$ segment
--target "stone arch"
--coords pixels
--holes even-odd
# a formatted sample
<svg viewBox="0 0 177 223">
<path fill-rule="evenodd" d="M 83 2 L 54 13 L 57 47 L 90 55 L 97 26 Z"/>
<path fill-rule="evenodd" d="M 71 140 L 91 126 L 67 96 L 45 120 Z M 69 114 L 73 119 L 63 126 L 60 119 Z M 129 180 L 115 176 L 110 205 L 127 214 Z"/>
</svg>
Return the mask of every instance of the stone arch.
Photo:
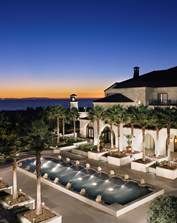
<svg viewBox="0 0 177 223">
<path fill-rule="evenodd" d="M 145 135 L 144 145 L 145 147 L 145 151 L 146 155 L 152 156 L 155 155 L 155 141 L 152 135 L 148 133 Z"/>
<path fill-rule="evenodd" d="M 111 127 L 109 125 L 105 125 L 107 126 L 104 126 L 100 132 L 99 140 L 100 144 L 100 147 L 103 148 L 111 148 L 111 146 L 115 146 L 115 134 L 113 130 L 111 132 Z"/>
</svg>

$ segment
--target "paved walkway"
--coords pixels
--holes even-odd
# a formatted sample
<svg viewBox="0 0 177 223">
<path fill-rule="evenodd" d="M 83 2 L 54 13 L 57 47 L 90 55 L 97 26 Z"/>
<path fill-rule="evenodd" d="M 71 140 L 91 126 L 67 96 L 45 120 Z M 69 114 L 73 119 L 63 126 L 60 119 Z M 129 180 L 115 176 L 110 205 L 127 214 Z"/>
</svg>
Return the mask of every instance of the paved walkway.
<svg viewBox="0 0 177 223">
<path fill-rule="evenodd" d="M 148 205 L 147 204 L 135 209 L 132 211 L 118 218 L 118 219 L 85 204 L 65 194 L 46 185 L 43 185 L 42 189 L 43 191 L 43 200 L 45 204 L 63 216 L 63 223 L 134 223 L 132 222 L 141 223 L 146 223 L 146 213 L 148 209 Z M 22 188 L 22 190 L 30 195 L 35 198 L 35 180 L 30 178 L 23 174 L 19 172 L 18 177 L 19 188 Z M 9 168 L 0 169 L 0 174 L 7 183 L 11 184 L 11 171 Z"/>
</svg>

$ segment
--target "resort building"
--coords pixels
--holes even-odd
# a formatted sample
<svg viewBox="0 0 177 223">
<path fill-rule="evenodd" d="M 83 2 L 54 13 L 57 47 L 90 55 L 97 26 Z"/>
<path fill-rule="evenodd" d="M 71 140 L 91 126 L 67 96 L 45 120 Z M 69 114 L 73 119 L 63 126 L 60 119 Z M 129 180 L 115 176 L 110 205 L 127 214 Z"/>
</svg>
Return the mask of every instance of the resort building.
<svg viewBox="0 0 177 223">
<path fill-rule="evenodd" d="M 134 67 L 133 77 L 127 80 L 121 82 L 117 82 L 112 85 L 105 90 L 105 97 L 95 100 L 93 103 L 94 106 L 101 106 L 108 107 L 117 104 L 122 105 L 123 107 L 144 105 L 152 107 L 159 106 L 164 107 L 171 106 L 169 107 L 177 106 L 177 67 L 172 68 L 165 70 L 160 70 L 154 71 L 141 75 L 139 73 L 139 67 Z M 120 150 L 124 150 L 127 145 L 127 135 L 131 135 L 131 129 L 121 124 L 120 131 L 120 138 L 118 135 L 117 126 L 113 125 L 112 129 L 113 133 L 113 140 L 111 140 L 111 128 L 109 124 L 102 120 L 100 120 L 100 127 L 99 125 L 100 132 L 98 137 L 97 134 L 97 126 L 96 122 L 92 122 L 87 118 L 80 118 L 80 134 L 94 142 L 95 146 L 99 143 L 99 139 L 103 137 L 108 142 L 112 141 L 113 144 L 116 148 L 119 145 Z M 153 129 L 147 129 L 145 135 L 145 142 L 146 154 L 152 156 L 163 156 L 167 155 L 166 141 L 167 141 L 167 128 L 163 128 L 159 130 L 159 134 Z M 132 139 L 132 148 L 136 151 L 142 151 L 142 131 L 138 128 L 134 128 L 134 136 Z M 170 142 L 169 147 L 171 152 L 175 157 L 175 153 L 177 153 L 177 129 L 171 129 Z"/>
<path fill-rule="evenodd" d="M 177 106 L 177 67 L 171 68 L 172 69 L 154 71 L 147 73 L 143 75 L 139 75 L 139 67 L 134 67 L 133 77 L 127 80 L 121 82 L 117 82 L 112 85 L 105 90 L 105 97 L 94 101 L 94 105 L 107 106 L 116 104 L 120 104 L 123 106 L 129 106 L 131 105 L 136 106 L 141 104 L 151 106 Z"/>
</svg>

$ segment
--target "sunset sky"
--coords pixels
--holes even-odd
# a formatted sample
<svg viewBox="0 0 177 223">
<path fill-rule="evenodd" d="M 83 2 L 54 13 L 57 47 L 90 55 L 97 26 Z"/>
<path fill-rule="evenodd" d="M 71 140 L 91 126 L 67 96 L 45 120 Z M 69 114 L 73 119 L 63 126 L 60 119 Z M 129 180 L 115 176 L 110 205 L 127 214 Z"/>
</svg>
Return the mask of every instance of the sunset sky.
<svg viewBox="0 0 177 223">
<path fill-rule="evenodd" d="M 119 81 L 132 76 L 132 68 L 137 65 L 141 67 L 140 73 L 147 72 L 156 69 L 162 69 L 177 66 L 177 0 L 10 0 L 0 0 L 0 97 L 45 97 L 60 98 L 67 97 L 71 93 L 77 93 L 79 97 L 99 97 L 103 95 L 103 90 L 115 81 Z"/>
</svg>

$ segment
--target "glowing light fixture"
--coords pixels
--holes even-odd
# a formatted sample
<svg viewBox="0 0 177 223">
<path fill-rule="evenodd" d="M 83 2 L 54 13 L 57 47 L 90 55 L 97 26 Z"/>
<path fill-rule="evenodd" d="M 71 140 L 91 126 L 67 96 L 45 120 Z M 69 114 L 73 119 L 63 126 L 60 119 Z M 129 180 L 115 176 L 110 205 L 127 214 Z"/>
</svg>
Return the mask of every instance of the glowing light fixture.
<svg viewBox="0 0 177 223">
<path fill-rule="evenodd" d="M 95 182 L 93 182 L 92 185 L 95 186 L 98 184 Z"/>
<path fill-rule="evenodd" d="M 114 189 L 115 188 L 110 188 L 112 187 L 108 188 L 108 191 L 112 192 Z"/>
</svg>

